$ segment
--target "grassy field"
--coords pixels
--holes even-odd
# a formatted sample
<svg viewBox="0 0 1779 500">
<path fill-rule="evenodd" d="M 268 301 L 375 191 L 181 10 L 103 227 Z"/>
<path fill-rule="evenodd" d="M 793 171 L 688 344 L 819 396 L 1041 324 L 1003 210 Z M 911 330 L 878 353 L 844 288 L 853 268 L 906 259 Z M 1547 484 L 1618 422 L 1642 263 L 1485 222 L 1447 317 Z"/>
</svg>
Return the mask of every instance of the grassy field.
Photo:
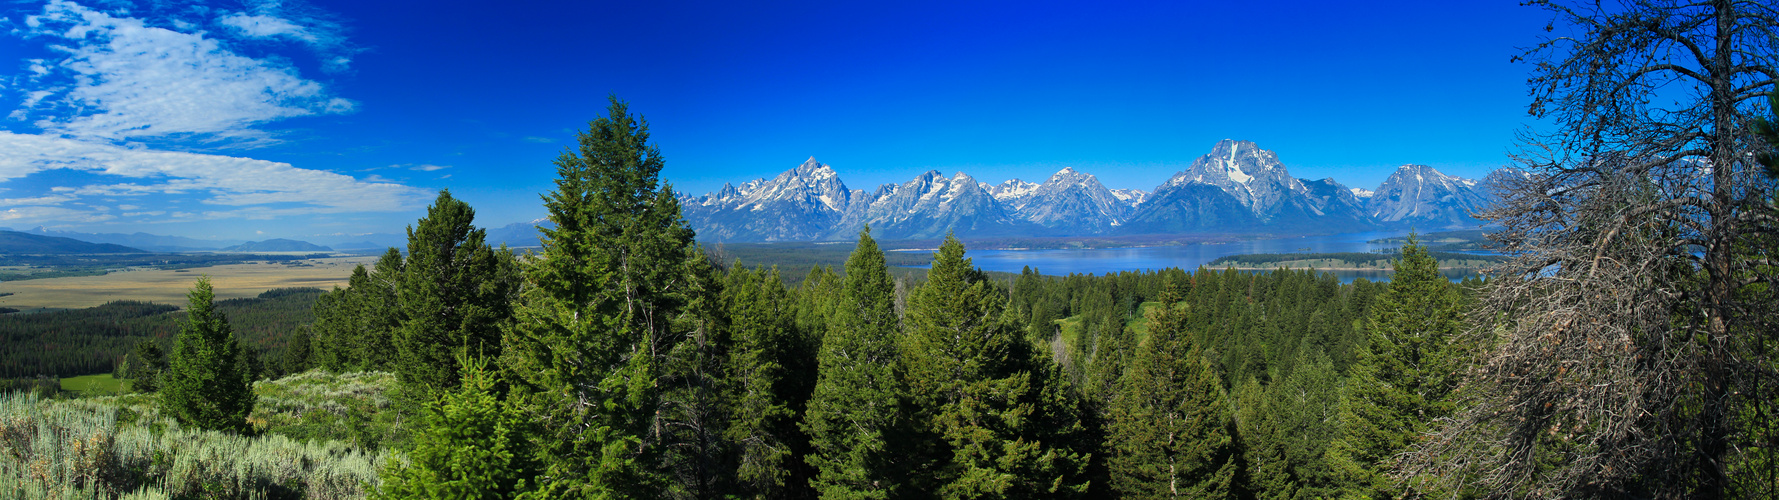
<svg viewBox="0 0 1779 500">
<path fill-rule="evenodd" d="M 253 297 L 268 289 L 294 287 L 317 287 L 325 290 L 346 283 L 354 266 L 361 263 L 369 265 L 377 259 L 373 256 L 349 256 L 306 260 L 289 263 L 249 263 L 176 270 L 134 269 L 114 272 L 101 276 L 86 276 L 0 282 L 0 293 L 11 293 L 0 297 L 0 306 L 23 310 L 86 308 L 117 300 L 134 300 L 182 306 L 186 301 L 186 294 L 199 275 L 210 275 L 218 300 Z"/>
<path fill-rule="evenodd" d="M 377 472 L 391 463 L 407 460 L 386 437 L 405 435 L 400 418 L 384 394 L 394 386 L 394 377 L 387 373 L 332 374 L 313 372 L 255 384 L 261 398 L 250 419 L 258 432 L 250 436 L 186 429 L 159 412 L 154 394 L 47 399 L 27 392 L 0 393 L 0 466 L 0 497 L 26 499 L 202 498 L 362 498 L 381 482 Z M 375 435 L 373 440 L 349 435 L 354 432 Z"/>
<path fill-rule="evenodd" d="M 60 380 L 61 388 L 66 391 L 72 391 L 84 396 L 117 395 L 128 389 L 128 381 L 114 378 L 112 374 L 99 374 L 65 378 Z"/>
</svg>

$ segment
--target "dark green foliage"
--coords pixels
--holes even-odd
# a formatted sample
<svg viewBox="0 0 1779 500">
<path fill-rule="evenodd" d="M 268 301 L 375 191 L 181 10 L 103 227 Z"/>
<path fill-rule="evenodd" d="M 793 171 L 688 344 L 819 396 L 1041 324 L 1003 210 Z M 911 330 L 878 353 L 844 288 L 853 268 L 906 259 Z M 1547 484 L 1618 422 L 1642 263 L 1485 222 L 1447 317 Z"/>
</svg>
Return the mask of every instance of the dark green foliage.
<svg viewBox="0 0 1779 500">
<path fill-rule="evenodd" d="M 393 464 L 382 473 L 383 485 L 375 498 L 398 499 L 497 499 L 514 498 L 529 489 L 539 470 L 529 438 L 537 431 L 521 409 L 496 395 L 496 374 L 488 370 L 485 361 L 460 357 L 457 361 L 462 377 L 460 385 L 426 405 L 423 430 L 417 432 L 407 465 Z"/>
<path fill-rule="evenodd" d="M 181 318 L 174 306 L 131 301 L 118 301 L 91 308 L 28 314 L 0 315 L 0 377 L 69 376 L 116 372 L 120 362 L 139 342 L 152 339 L 164 346 L 181 328 Z M 215 302 L 216 308 L 240 324 L 235 334 L 244 344 L 280 354 L 288 336 L 311 318 L 310 305 L 321 291 L 313 288 L 270 290 L 255 298 L 228 299 Z"/>
<path fill-rule="evenodd" d="M 670 489 L 668 475 L 661 470 L 663 453 L 659 426 L 666 425 L 659 410 L 663 360 L 681 337 L 670 329 L 686 305 L 688 253 L 693 234 L 680 218 L 678 204 L 670 189 L 657 185 L 663 162 L 657 149 L 649 144 L 646 123 L 629 115 L 626 105 L 613 98 L 608 116 L 594 121 L 588 131 L 578 134 L 578 147 L 557 158 L 556 190 L 543 197 L 554 228 L 542 229 L 543 253 L 532 258 L 523 272 L 528 286 L 508 337 L 516 350 L 507 362 L 509 371 L 522 376 L 536 415 L 548 432 L 542 436 L 546 468 L 539 497 L 661 497 Z"/>
<path fill-rule="evenodd" d="M 129 355 L 122 371 L 122 378 L 131 380 L 131 390 L 136 392 L 149 393 L 158 391 L 160 387 L 160 380 L 168 365 L 165 354 L 153 340 L 143 340 L 138 342 L 133 352 Z"/>
<path fill-rule="evenodd" d="M 1459 289 L 1437 273 L 1437 263 L 1412 235 L 1404 247 L 1388 291 L 1379 300 L 1366 324 L 1367 342 L 1359 351 L 1341 399 L 1342 434 L 1330 449 L 1331 462 L 1343 481 L 1354 493 L 1376 497 L 1393 495 L 1397 488 L 1386 476 L 1393 466 L 1393 457 L 1428 430 L 1433 421 L 1451 415 L 1455 405 L 1453 393 L 1469 352 L 1457 343 L 1464 324 Z"/>
<path fill-rule="evenodd" d="M 798 459 L 808 452 L 808 440 L 797 427 L 797 418 L 806 406 L 815 381 L 815 342 L 798 328 L 796 301 L 776 271 L 750 270 L 737 264 L 730 269 L 723 295 L 733 342 L 726 370 L 728 375 L 726 403 L 731 418 L 724 438 L 736 446 L 736 484 L 741 495 L 753 498 L 786 498 L 805 492 L 813 471 Z"/>
<path fill-rule="evenodd" d="M 809 483 L 824 498 L 882 499 L 895 497 L 908 480 L 906 473 L 913 457 L 897 455 L 891 444 L 908 445 L 904 431 L 909 423 L 901 408 L 908 391 L 899 383 L 900 355 L 896 339 L 901 322 L 894 305 L 895 287 L 888 276 L 883 256 L 866 228 L 847 263 L 839 297 L 818 354 L 819 374 L 802 427 L 809 436 L 812 449 L 805 459 L 818 473 Z"/>
<path fill-rule="evenodd" d="M 909 300 L 903 349 L 904 371 L 919 440 L 926 441 L 913 484 L 944 498 L 1030 498 L 1076 496 L 1085 492 L 1086 455 L 1059 445 L 1082 430 L 1066 387 L 1045 387 L 1061 379 L 1048 377 L 1048 359 L 1036 357 L 1019 324 L 1003 321 L 1004 295 L 964 258 L 963 244 L 948 236 L 935 257 L 926 283 L 915 290 Z"/>
<path fill-rule="evenodd" d="M 310 362 L 311 354 L 311 337 L 306 327 L 293 334 L 285 349 L 279 362 L 280 368 L 283 373 L 300 373 L 308 370 L 311 366 Z"/>
<path fill-rule="evenodd" d="M 246 432 L 251 430 L 245 418 L 252 411 L 256 398 L 252 390 L 253 374 L 240 365 L 240 347 L 227 318 L 213 306 L 213 293 L 208 277 L 201 277 L 190 292 L 186 322 L 175 339 L 160 398 L 161 410 L 183 425 L 206 429 Z"/>
<path fill-rule="evenodd" d="M 313 307 L 315 320 L 312 329 L 313 364 L 336 372 L 362 370 L 386 370 L 394 368 L 397 357 L 395 333 L 405 316 L 398 299 L 397 290 L 403 276 L 404 260 L 399 249 L 389 248 L 370 271 L 361 265 L 354 268 L 346 289 L 336 288 L 317 299 Z"/>
<path fill-rule="evenodd" d="M 1162 295 L 1162 305 L 1149 315 L 1148 336 L 1140 345 L 1109 408 L 1110 432 L 1107 444 L 1112 487 L 1128 498 L 1234 498 L 1237 491 L 1237 448 L 1223 388 L 1212 365 L 1187 330 L 1187 316 L 1176 292 Z"/>
<path fill-rule="evenodd" d="M 1289 261 L 1316 260 L 1342 261 L 1348 264 L 1359 266 L 1389 266 L 1396 256 L 1388 254 L 1353 252 L 1334 253 L 1249 254 L 1221 257 L 1206 264 L 1212 268 L 1226 265 L 1247 266 L 1257 266 Z M 1494 255 L 1486 255 L 1446 252 L 1430 252 L 1435 259 L 1443 261 L 1467 261 L 1479 264 L 1489 264 L 1509 261 L 1509 257 Z"/>
<path fill-rule="evenodd" d="M 1772 116 L 1759 116 L 1752 120 L 1751 128 L 1754 133 L 1767 146 L 1756 155 L 1759 163 L 1766 167 L 1770 177 L 1779 178 L 1779 121 Z M 1770 91 L 1767 97 L 1769 114 L 1779 114 L 1779 92 Z"/>
<path fill-rule="evenodd" d="M 512 316 L 512 303 L 517 293 L 517 268 L 510 251 L 493 249 L 484 243 L 485 230 L 473 227 L 474 211 L 465 203 L 451 197 L 448 191 L 441 191 L 425 217 L 408 229 L 408 254 L 396 289 L 402 321 L 395 331 L 395 346 L 399 356 L 394 368 L 406 389 L 426 393 L 453 388 L 461 379 L 456 360 L 460 352 L 476 358 L 498 358 L 502 345 L 501 328 Z"/>
</svg>

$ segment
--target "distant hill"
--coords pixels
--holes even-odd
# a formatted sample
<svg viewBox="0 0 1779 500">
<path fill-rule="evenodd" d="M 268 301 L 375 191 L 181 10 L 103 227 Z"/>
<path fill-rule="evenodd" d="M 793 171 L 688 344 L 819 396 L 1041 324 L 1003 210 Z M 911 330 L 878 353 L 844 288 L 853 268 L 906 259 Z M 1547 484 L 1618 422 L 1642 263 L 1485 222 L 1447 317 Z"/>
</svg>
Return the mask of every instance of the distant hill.
<svg viewBox="0 0 1779 500">
<path fill-rule="evenodd" d="M 549 221 L 540 219 L 535 221 L 515 223 L 496 228 L 486 228 L 487 232 L 485 242 L 491 246 L 498 246 L 503 243 L 510 247 L 516 248 L 525 247 L 537 247 L 541 246 L 539 227 L 554 227 Z"/>
<path fill-rule="evenodd" d="M 171 252 L 216 250 L 229 245 L 237 244 L 244 240 L 204 240 L 175 236 L 165 236 L 139 232 L 130 234 L 116 233 L 84 233 L 65 231 L 53 231 L 39 227 L 23 232 L 36 235 L 69 238 L 84 242 L 121 245 L 153 252 Z"/>
<path fill-rule="evenodd" d="M 271 239 L 263 241 L 251 241 L 238 245 L 227 247 L 220 250 L 226 252 L 282 252 L 301 251 L 305 252 L 322 251 L 333 251 L 330 247 L 315 245 L 307 242 L 287 239 Z"/>
<path fill-rule="evenodd" d="M 0 253 L 15 254 L 99 254 L 148 253 L 143 250 L 120 245 L 91 243 L 69 238 L 37 235 L 13 231 L 0 231 Z"/>
</svg>

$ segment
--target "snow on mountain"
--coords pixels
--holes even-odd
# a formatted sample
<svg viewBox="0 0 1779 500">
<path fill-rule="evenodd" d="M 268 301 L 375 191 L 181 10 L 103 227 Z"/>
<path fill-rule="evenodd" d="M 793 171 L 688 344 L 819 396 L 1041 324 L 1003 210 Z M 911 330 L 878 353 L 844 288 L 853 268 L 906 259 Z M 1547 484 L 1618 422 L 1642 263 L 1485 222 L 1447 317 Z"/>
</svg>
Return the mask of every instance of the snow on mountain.
<svg viewBox="0 0 1779 500">
<path fill-rule="evenodd" d="M 1095 176 L 1068 167 L 1059 171 L 1021 197 L 1008 199 L 1013 214 L 1016 218 L 1042 226 L 1060 234 L 1095 234 L 1107 232 L 1119 226 L 1133 206 L 1102 185 Z"/>
<path fill-rule="evenodd" d="M 1022 225 L 1008 214 L 999 201 L 970 176 L 961 171 L 949 178 L 936 171 L 928 171 L 908 182 L 898 185 L 885 185 L 869 195 L 859 192 L 858 198 L 826 235 L 825 239 L 841 240 L 853 238 L 868 223 L 875 237 L 887 239 L 908 239 L 939 238 L 954 230 L 960 235 L 1000 235 L 1017 234 Z"/>
<path fill-rule="evenodd" d="M 985 183 L 981 184 L 993 197 L 1005 204 L 1013 206 L 1036 190 L 1041 185 L 1017 179 L 1010 179 L 998 185 L 989 186 Z"/>
<path fill-rule="evenodd" d="M 1331 179 L 1311 180 L 1293 178 L 1276 154 L 1248 141 L 1226 140 L 1151 191 L 1106 188 L 1095 176 L 1066 167 L 1038 184 L 1014 178 L 993 186 L 960 172 L 949 177 L 930 170 L 907 182 L 863 190 L 848 189 L 833 168 L 812 159 L 775 177 L 725 185 L 713 193 L 681 199 L 684 215 L 702 241 L 780 241 L 851 240 L 868 223 L 877 237 L 887 239 L 928 239 L 954 232 L 961 237 L 1015 236 L 1038 237 L 1102 234 L 1171 234 L 1195 232 L 1309 234 L 1412 227 L 1431 229 L 1478 226 L 1470 214 L 1486 207 L 1494 198 L 1492 186 L 1524 177 L 1524 173 L 1503 169 L 1480 181 L 1448 176 L 1426 166 L 1404 165 L 1375 190 L 1351 188 Z"/>
<path fill-rule="evenodd" d="M 1112 195 L 1132 209 L 1144 201 L 1148 194 L 1147 192 L 1136 189 L 1111 189 Z"/>
<path fill-rule="evenodd" d="M 1365 213 L 1387 227 L 1412 227 L 1431 230 L 1436 229 L 1473 227 L 1481 223 L 1470 214 L 1484 210 L 1492 201 L 1492 195 L 1485 192 L 1477 181 L 1446 175 L 1427 165 L 1402 165 L 1375 190 L 1375 194 L 1366 200 Z"/>
<path fill-rule="evenodd" d="M 1209 154 L 1200 157 L 1186 170 L 1178 173 L 1162 186 L 1155 189 L 1158 195 L 1162 189 L 1192 183 L 1206 184 L 1217 187 L 1235 198 L 1241 205 L 1263 221 L 1272 219 L 1278 212 L 1281 205 L 1291 199 L 1305 196 L 1308 190 L 1299 180 L 1291 176 L 1274 152 L 1262 149 L 1252 142 L 1226 139 L 1217 143 Z"/>
<path fill-rule="evenodd" d="M 1319 232 L 1366 229 L 1371 225 L 1358 209 L 1358 205 L 1348 189 L 1330 180 L 1312 182 L 1318 186 L 1314 191 L 1302 180 L 1292 177 L 1275 153 L 1248 141 L 1224 140 L 1214 145 L 1211 151 L 1155 189 L 1134 211 L 1128 232 L 1154 234 L 1187 231 L 1254 232 Z M 1246 218 L 1229 213 L 1228 209 L 1245 211 Z"/>
<path fill-rule="evenodd" d="M 700 237 L 713 241 L 797 241 L 817 239 L 828 234 L 849 205 L 853 191 L 848 190 L 833 169 L 811 157 L 806 162 L 771 179 L 758 179 L 735 186 L 727 184 L 717 192 L 694 198 L 682 198 L 682 213 Z"/>
</svg>

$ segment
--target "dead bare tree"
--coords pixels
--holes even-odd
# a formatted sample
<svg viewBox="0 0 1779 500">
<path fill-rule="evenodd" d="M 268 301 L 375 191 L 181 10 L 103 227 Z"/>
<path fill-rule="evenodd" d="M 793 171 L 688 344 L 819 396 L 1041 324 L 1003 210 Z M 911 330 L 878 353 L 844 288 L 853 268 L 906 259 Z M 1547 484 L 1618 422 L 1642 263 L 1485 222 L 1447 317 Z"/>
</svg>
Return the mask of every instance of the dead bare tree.
<svg viewBox="0 0 1779 500">
<path fill-rule="evenodd" d="M 1773 180 L 1755 160 L 1766 145 L 1748 129 L 1774 85 L 1779 11 L 1770 0 L 1634 0 L 1577 4 L 1534 0 L 1555 14 L 1548 38 L 1522 56 L 1533 63 L 1531 115 L 1554 121 L 1554 132 L 1521 134 L 1523 148 L 1516 158 L 1529 174 L 1502 189 L 1502 202 L 1482 216 L 1502 227 L 1491 236 L 1514 260 L 1496 269 L 1474 333 L 1485 346 L 1462 388 L 1464 408 L 1403 458 L 1400 478 L 1424 492 L 1472 493 L 1495 497 L 1768 497 L 1775 492 L 1774 418 L 1775 383 L 1774 244 Z"/>
</svg>

